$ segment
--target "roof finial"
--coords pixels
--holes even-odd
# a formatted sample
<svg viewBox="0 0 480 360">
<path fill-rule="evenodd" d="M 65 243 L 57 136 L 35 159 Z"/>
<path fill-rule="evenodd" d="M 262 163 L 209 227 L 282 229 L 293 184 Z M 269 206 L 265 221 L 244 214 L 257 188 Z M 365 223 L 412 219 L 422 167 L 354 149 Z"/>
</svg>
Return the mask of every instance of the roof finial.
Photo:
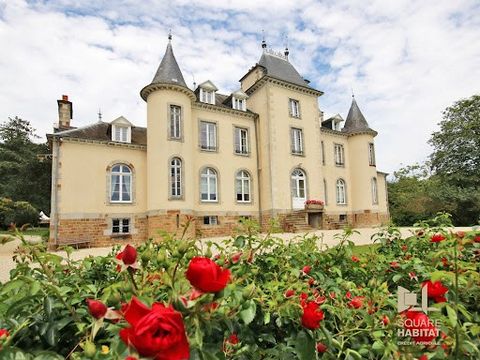
<svg viewBox="0 0 480 360">
<path fill-rule="evenodd" d="M 355 96 L 354 93 L 353 88 L 351 88 L 352 98 L 356 97 Z"/>
<path fill-rule="evenodd" d="M 170 28 L 169 31 L 168 37 L 169 43 L 171 42 L 172 38 L 172 33 Z"/>
<path fill-rule="evenodd" d="M 285 49 L 284 54 L 287 61 L 288 59 L 289 52 L 288 45 L 288 35 L 285 35 Z"/>
<path fill-rule="evenodd" d="M 265 51 L 267 47 L 267 45 L 265 39 L 265 33 L 263 29 L 262 30 L 262 41 L 261 45 L 263 50 Z"/>
<path fill-rule="evenodd" d="M 98 121 L 101 122 L 102 120 L 102 115 L 101 110 L 99 107 L 98 114 Z"/>
<path fill-rule="evenodd" d="M 196 88 L 196 83 L 195 79 L 194 74 L 192 74 L 193 82 L 193 90 L 197 89 Z"/>
</svg>

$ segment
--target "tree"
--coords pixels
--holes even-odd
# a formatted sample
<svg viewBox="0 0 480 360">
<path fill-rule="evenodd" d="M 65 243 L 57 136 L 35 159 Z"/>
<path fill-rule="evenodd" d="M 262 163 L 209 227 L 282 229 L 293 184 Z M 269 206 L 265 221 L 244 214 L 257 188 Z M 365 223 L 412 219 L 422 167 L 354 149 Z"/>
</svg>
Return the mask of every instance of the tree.
<svg viewBox="0 0 480 360">
<path fill-rule="evenodd" d="M 429 143 L 433 146 L 434 150 L 430 157 L 433 171 L 438 175 L 445 179 L 448 183 L 465 188 L 473 186 L 480 187 L 480 95 L 475 95 L 470 98 L 458 101 L 446 109 L 443 113 L 443 119 L 440 123 L 440 130 L 433 133 Z"/>
<path fill-rule="evenodd" d="M 16 117 L 10 118 L 0 125 L 0 173 L 2 174 L 0 184 L 0 197 L 10 198 L 15 201 L 26 201 L 30 203 L 39 210 L 49 213 L 50 208 L 51 160 L 39 161 L 39 155 L 49 153 L 48 144 L 38 144 L 33 141 L 39 137 L 35 135 L 35 131 L 29 121 Z"/>
</svg>

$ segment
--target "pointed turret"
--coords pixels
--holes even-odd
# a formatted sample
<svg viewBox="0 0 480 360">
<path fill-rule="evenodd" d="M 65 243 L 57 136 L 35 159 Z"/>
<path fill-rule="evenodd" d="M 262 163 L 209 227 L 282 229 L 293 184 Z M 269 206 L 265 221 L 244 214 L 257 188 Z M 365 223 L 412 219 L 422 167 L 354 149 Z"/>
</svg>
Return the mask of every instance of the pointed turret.
<svg viewBox="0 0 480 360">
<path fill-rule="evenodd" d="M 374 133 L 376 136 L 377 132 L 370 128 L 364 116 L 358 106 L 354 96 L 352 96 L 352 103 L 350 108 L 345 122 L 345 126 L 343 127 L 342 131 L 350 134 L 357 133 L 362 133 L 367 132 Z"/>
<path fill-rule="evenodd" d="M 151 83 L 142 89 L 140 93 L 142 98 L 146 100 L 152 86 L 158 84 L 168 84 L 181 86 L 188 89 L 188 88 L 178 64 L 175 58 L 171 42 L 171 36 L 169 33 L 169 41 L 164 55 L 156 73 Z"/>
</svg>

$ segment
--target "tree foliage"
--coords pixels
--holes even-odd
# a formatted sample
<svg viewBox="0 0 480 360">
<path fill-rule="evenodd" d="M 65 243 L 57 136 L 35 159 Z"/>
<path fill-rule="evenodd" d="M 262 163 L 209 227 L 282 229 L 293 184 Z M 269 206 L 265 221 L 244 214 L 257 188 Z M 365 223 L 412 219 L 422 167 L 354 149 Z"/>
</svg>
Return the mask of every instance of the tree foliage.
<svg viewBox="0 0 480 360">
<path fill-rule="evenodd" d="M 45 159 L 41 161 L 38 155 L 49 154 L 48 144 L 36 144 L 33 140 L 39 138 L 35 134 L 35 130 L 31 125 L 29 121 L 17 117 L 9 119 L 0 125 L 0 174 L 2 174 L 0 184 L 0 197 L 10 198 L 15 201 L 26 201 L 30 203 L 39 210 L 49 213 L 50 203 L 51 161 Z"/>
</svg>

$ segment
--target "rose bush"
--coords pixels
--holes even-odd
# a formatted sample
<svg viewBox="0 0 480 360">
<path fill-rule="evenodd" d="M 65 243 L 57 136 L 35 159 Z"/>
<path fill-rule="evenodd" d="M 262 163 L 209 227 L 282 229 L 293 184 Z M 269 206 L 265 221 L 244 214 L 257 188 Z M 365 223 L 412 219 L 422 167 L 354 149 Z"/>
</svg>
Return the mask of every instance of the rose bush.
<svg viewBox="0 0 480 360">
<path fill-rule="evenodd" d="M 338 237 L 339 246 L 326 249 L 318 237 L 308 235 L 286 242 L 271 235 L 261 236 L 250 230 L 219 243 L 166 236 L 163 241 L 117 247 L 106 257 L 90 257 L 77 261 L 70 257 L 72 249 L 67 249 L 66 257 L 47 252 L 44 245 L 24 243 L 15 254 L 16 268 L 10 272 L 10 281 L 0 285 L 0 359 L 209 359 L 386 359 L 417 359 L 424 355 L 431 359 L 457 358 L 479 359 L 480 317 L 478 303 L 480 296 L 480 254 L 479 231 L 474 230 L 458 235 L 451 231 L 448 217 L 440 216 L 431 222 L 420 224 L 421 230 L 404 239 L 395 227 L 380 230 L 373 239 L 378 245 L 372 246 L 365 252 L 359 252 L 349 239 L 353 232 L 348 229 Z M 397 289 L 399 285 L 419 295 L 423 286 L 428 286 L 428 306 L 439 310 L 427 313 L 410 311 L 399 313 L 397 307 Z"/>
</svg>

